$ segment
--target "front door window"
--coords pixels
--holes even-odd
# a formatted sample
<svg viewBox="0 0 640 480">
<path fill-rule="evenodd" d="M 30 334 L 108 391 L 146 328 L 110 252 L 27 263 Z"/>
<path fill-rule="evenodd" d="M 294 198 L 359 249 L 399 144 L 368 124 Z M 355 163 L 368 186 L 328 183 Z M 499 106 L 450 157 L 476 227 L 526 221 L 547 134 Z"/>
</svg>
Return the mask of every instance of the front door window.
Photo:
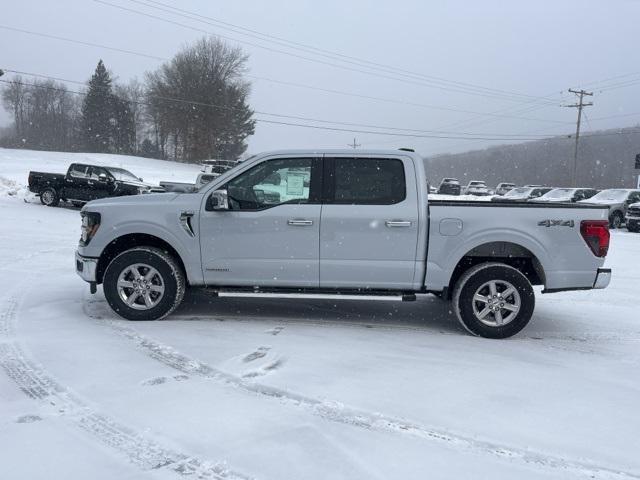
<svg viewBox="0 0 640 480">
<path fill-rule="evenodd" d="M 311 183 L 312 159 L 308 158 L 288 158 L 286 159 L 277 159 L 264 162 L 243 173 L 229 182 L 226 187 L 228 192 L 229 206 L 231 210 L 259 210 L 283 204 L 309 204 Z"/>
</svg>

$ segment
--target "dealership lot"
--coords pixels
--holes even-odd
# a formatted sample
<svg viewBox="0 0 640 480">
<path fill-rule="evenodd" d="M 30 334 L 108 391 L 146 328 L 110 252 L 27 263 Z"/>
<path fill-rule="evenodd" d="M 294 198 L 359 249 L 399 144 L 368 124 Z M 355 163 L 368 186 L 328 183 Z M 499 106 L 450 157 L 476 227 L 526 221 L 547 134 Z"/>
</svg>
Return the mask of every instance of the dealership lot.
<svg viewBox="0 0 640 480">
<path fill-rule="evenodd" d="M 637 295 L 640 235 L 614 230 L 607 265 L 615 272 L 608 290 L 539 296 L 532 324 L 510 341 L 487 341 L 465 335 L 446 304 L 431 296 L 409 303 L 252 300 L 215 299 L 204 292 L 193 292 L 175 315 L 158 322 L 130 323 L 113 316 L 100 291 L 93 297 L 73 271 L 73 253 L 79 234 L 78 210 L 48 208 L 15 195 L 0 198 L 0 229 L 5 237 L 0 249 L 0 403 L 0 436 L 7 478 L 29 478 L 67 471 L 90 472 L 93 477 L 169 478 L 194 472 L 204 478 L 420 478 L 425 473 L 465 476 L 482 472 L 501 478 L 627 478 L 640 475 L 637 448 L 639 386 L 636 380 L 640 357 Z M 38 462 L 23 462 L 26 449 L 34 452 Z"/>
</svg>

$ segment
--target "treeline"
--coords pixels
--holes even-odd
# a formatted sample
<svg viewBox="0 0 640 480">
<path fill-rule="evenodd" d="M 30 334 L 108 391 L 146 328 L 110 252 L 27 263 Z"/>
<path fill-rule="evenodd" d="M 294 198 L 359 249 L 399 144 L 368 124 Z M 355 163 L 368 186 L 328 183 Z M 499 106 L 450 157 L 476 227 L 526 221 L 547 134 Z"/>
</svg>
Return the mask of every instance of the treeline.
<svg viewBox="0 0 640 480">
<path fill-rule="evenodd" d="M 31 79 L 15 76 L 1 89 L 2 105 L 14 117 L 11 127 L 0 132 L 0 146 L 42 150 L 129 154 L 191 162 L 212 158 L 236 159 L 247 149 L 246 139 L 254 133 L 255 123 L 248 101 L 250 85 L 243 77 L 248 57 L 239 48 L 231 47 L 216 38 L 205 38 L 186 48 L 155 71 L 147 73 L 143 82 L 133 80 L 126 84 L 115 82 L 112 75 L 100 59 L 84 90 L 71 90 L 64 84 L 53 80 Z"/>
<path fill-rule="evenodd" d="M 572 180 L 574 149 L 574 137 L 556 137 L 513 145 L 505 145 L 457 154 L 439 155 L 425 159 L 430 183 L 438 185 L 443 177 L 455 177 L 465 184 L 471 180 L 485 180 L 490 187 L 500 182 L 513 182 L 519 185 L 530 184 L 539 184 L 551 186 L 571 186 Z M 599 131 L 583 135 L 580 139 L 577 178 L 579 186 L 599 188 L 635 188 L 639 171 L 634 169 L 635 157 L 640 151 L 640 127 Z"/>
</svg>

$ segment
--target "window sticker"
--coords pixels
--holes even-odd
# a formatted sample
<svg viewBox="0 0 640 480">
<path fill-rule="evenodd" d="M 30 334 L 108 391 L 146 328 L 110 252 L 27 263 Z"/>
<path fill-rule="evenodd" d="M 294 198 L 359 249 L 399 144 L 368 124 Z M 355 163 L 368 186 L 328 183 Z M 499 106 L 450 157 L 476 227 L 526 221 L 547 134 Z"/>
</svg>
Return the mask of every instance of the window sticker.
<svg viewBox="0 0 640 480">
<path fill-rule="evenodd" d="M 287 195 L 298 196 L 302 196 L 304 192 L 304 183 L 305 175 L 300 173 L 292 172 L 288 172 L 286 177 L 287 187 L 286 191 Z"/>
</svg>

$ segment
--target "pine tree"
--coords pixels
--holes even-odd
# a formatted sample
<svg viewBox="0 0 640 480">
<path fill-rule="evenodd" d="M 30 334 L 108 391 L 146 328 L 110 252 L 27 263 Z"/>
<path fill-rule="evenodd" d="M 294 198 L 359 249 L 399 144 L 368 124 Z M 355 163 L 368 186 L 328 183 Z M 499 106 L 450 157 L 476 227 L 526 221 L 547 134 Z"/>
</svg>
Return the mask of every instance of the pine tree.
<svg viewBox="0 0 640 480">
<path fill-rule="evenodd" d="M 82 109 L 81 130 L 85 147 L 89 151 L 103 153 L 111 150 L 113 128 L 112 121 L 113 114 L 112 81 L 108 72 L 101 59 L 97 65 L 95 71 L 88 84 L 88 91 L 83 103 Z"/>
<path fill-rule="evenodd" d="M 125 98 L 121 98 L 117 96 L 111 96 L 111 109 L 112 113 L 111 126 L 111 136 L 112 152 L 122 154 L 127 154 L 134 153 L 136 148 L 135 141 L 135 124 L 134 117 L 129 101 Z"/>
</svg>

